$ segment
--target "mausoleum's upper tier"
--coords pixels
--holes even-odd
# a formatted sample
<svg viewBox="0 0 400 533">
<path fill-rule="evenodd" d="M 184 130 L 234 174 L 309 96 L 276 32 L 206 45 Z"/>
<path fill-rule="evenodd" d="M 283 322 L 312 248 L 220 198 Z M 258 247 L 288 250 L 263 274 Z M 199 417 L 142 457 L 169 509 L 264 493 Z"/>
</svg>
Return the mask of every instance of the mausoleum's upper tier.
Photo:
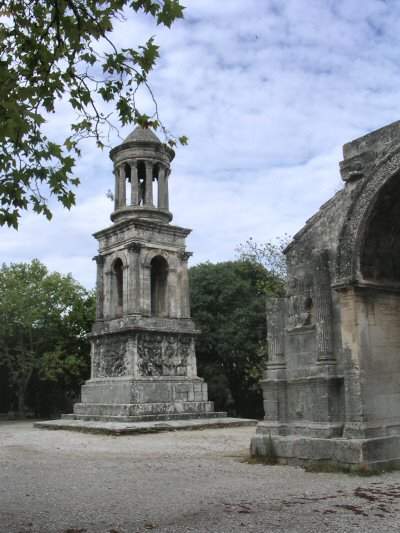
<svg viewBox="0 0 400 533">
<path fill-rule="evenodd" d="M 169 210 L 168 181 L 170 173 L 170 163 L 174 157 L 174 151 L 160 141 L 153 131 L 138 126 L 131 132 L 121 144 L 113 148 L 110 152 L 110 157 L 114 163 L 115 185 L 115 206 L 114 211 L 111 215 L 111 221 L 116 222 L 133 218 L 137 218 L 167 223 L 172 220 L 172 215 Z"/>
</svg>

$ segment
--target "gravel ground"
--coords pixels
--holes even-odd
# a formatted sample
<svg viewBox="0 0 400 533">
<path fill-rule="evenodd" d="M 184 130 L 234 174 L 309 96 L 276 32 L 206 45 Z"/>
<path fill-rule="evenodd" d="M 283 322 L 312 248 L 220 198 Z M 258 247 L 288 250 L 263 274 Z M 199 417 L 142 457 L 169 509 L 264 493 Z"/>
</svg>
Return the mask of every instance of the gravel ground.
<svg viewBox="0 0 400 533">
<path fill-rule="evenodd" d="M 255 430 L 250 427 L 171 432 L 148 435 L 122 436 L 118 437 L 36 429 L 28 422 L 0 422 L 0 531 L 6 533 L 129 533 L 153 531 L 165 533 L 203 532 L 221 533 L 250 532 L 259 533 L 274 532 L 303 533 L 400 532 L 400 472 L 368 477 L 340 474 L 308 474 L 302 468 L 249 464 L 242 461 L 247 457 L 250 438 Z"/>
</svg>

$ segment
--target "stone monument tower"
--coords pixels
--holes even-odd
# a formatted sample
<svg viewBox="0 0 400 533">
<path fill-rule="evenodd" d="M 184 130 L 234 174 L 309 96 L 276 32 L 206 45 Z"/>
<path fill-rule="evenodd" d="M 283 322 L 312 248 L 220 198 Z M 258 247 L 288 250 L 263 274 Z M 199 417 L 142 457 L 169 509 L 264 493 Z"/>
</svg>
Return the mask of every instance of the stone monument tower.
<svg viewBox="0 0 400 533">
<path fill-rule="evenodd" d="M 120 421 L 129 422 L 178 418 L 219 417 L 224 413 L 214 413 L 212 402 L 208 401 L 207 386 L 197 375 L 194 338 L 197 332 L 190 315 L 188 272 L 188 259 L 191 254 L 185 250 L 185 239 L 191 230 L 169 224 L 173 217 L 169 210 L 168 189 L 171 162 L 174 156 L 174 151 L 162 143 L 152 131 L 138 127 L 119 145 L 110 151 L 115 171 L 115 203 L 111 226 L 94 234 L 99 243 L 99 251 L 95 259 L 97 263 L 97 298 L 96 321 L 92 329 L 91 378 L 82 386 L 82 402 L 74 406 L 74 414 L 64 417 L 80 420 Z"/>
</svg>

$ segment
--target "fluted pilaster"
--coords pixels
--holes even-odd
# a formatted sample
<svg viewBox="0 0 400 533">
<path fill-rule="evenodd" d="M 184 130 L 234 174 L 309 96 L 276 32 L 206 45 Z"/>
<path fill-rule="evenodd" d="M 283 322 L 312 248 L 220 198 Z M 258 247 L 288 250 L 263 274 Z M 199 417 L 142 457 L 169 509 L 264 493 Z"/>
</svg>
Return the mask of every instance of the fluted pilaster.
<svg viewBox="0 0 400 533">
<path fill-rule="evenodd" d="M 97 267 L 96 284 L 96 319 L 101 320 L 104 316 L 104 277 L 103 273 L 104 267 L 104 257 L 99 255 L 93 258 L 96 262 Z"/>
<path fill-rule="evenodd" d="M 323 251 L 316 254 L 313 259 L 314 263 L 314 292 L 315 312 L 317 351 L 317 357 L 319 361 L 334 360 L 333 351 L 332 310 L 332 294 L 329 264 L 329 256 L 327 251 Z"/>
<path fill-rule="evenodd" d="M 267 332 L 268 354 L 268 362 L 272 364 L 285 364 L 284 341 L 285 313 L 285 298 L 268 298 L 266 307 L 267 315 Z"/>
</svg>

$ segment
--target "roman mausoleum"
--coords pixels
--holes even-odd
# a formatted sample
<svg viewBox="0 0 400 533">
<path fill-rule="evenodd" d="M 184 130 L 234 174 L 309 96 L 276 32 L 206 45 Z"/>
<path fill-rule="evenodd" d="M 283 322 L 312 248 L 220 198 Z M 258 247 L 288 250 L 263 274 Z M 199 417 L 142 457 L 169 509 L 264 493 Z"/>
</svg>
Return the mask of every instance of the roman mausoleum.
<svg viewBox="0 0 400 533">
<path fill-rule="evenodd" d="M 91 359 L 91 378 L 82 387 L 81 402 L 75 405 L 73 414 L 64 416 L 64 419 L 133 422 L 143 420 L 153 420 L 223 416 L 225 413 L 214 413 L 212 402 L 208 401 L 207 384 L 197 376 L 195 346 L 196 328 L 190 316 L 188 272 L 188 260 L 191 254 L 185 249 L 185 240 L 190 230 L 171 224 L 172 215 L 169 209 L 169 192 L 170 164 L 174 156 L 173 150 L 161 142 L 151 130 L 137 127 L 120 145 L 111 150 L 110 155 L 114 165 L 115 181 L 114 210 L 111 215 L 112 225 L 94 234 L 98 241 L 96 299 L 96 319 L 90 337 L 92 346 Z"/>
<path fill-rule="evenodd" d="M 400 122 L 396 122 L 344 145 L 340 171 L 344 187 L 310 219 L 285 250 L 288 269 L 287 295 L 280 299 L 269 299 L 267 307 L 268 345 L 269 356 L 262 385 L 264 399 L 265 419 L 259 423 L 251 447 L 253 455 L 270 456 L 287 463 L 327 462 L 348 467 L 375 467 L 400 464 Z"/>
</svg>

